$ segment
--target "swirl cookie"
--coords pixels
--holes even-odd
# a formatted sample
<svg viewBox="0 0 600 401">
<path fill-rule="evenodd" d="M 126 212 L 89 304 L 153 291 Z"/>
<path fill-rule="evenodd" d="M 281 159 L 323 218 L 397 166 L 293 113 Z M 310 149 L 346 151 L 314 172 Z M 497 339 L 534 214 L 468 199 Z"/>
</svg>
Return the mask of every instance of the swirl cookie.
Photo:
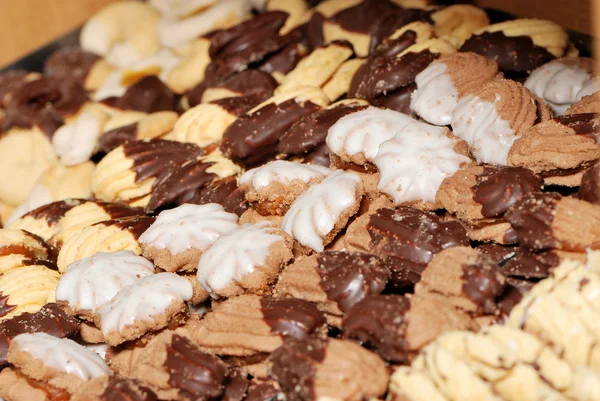
<svg viewBox="0 0 600 401">
<path fill-rule="evenodd" d="M 311 186 L 293 202 L 283 219 L 281 227 L 287 233 L 298 243 L 301 251 L 313 251 L 322 252 L 325 246 L 331 242 L 340 230 L 344 228 L 349 220 L 357 211 L 361 200 L 364 194 L 364 186 L 358 174 L 352 172 L 336 171 L 319 183 Z"/>
<path fill-rule="evenodd" d="M 261 162 L 275 155 L 277 142 L 282 135 L 295 122 L 300 118 L 329 105 L 329 101 L 323 92 L 318 88 L 304 87 L 275 96 L 254 108 L 244 115 L 239 117 L 228 127 L 223 136 L 220 148 L 224 155 L 245 164 L 253 164 Z"/>
<path fill-rule="evenodd" d="M 56 289 L 56 301 L 60 304 L 65 306 L 69 314 L 91 320 L 98 309 L 113 298 L 119 291 L 144 277 L 154 274 L 154 267 L 151 262 L 128 251 L 120 251 L 111 253 L 98 253 L 73 263 L 60 279 Z"/>
<path fill-rule="evenodd" d="M 287 298 L 289 297 L 301 299 L 315 303 L 321 311 L 326 313 L 329 324 L 340 327 L 342 318 L 349 309 L 368 296 L 381 294 L 385 288 L 391 275 L 389 268 L 382 259 L 374 255 L 366 253 L 352 253 L 340 251 L 326 251 L 298 259 L 283 270 L 274 289 L 274 293 L 279 297 Z"/>
<path fill-rule="evenodd" d="M 552 120 L 537 124 L 524 132 L 513 144 L 508 154 L 508 164 L 515 166 L 527 168 L 542 176 L 547 184 L 556 184 L 574 187 L 580 185 L 582 172 L 596 160 L 600 158 L 600 151 L 598 147 L 597 116 L 592 113 L 559 116 Z"/>
<path fill-rule="evenodd" d="M 154 218 L 150 217 L 132 216 L 134 217 L 112 220 L 102 221 L 86 227 L 63 243 L 58 255 L 57 262 L 58 267 L 61 272 L 66 271 L 69 265 L 74 262 L 93 255 L 99 252 L 114 252 L 124 250 L 129 250 L 138 255 L 142 254 L 142 250 L 138 241 L 141 234 L 154 222 Z"/>
<path fill-rule="evenodd" d="M 86 22 L 80 34 L 80 44 L 82 49 L 105 57 L 111 64 L 121 67 L 125 67 L 143 58 L 151 55 L 158 51 L 160 47 L 157 32 L 157 26 L 159 18 L 159 13 L 149 5 L 132 1 L 110 5 L 105 7 Z"/>
<path fill-rule="evenodd" d="M 568 44 L 568 35 L 562 27 L 552 21 L 536 19 L 515 19 L 486 26 L 478 30 L 461 45 L 460 51 L 474 52 L 480 54 L 497 62 L 500 70 L 522 72 L 529 71 L 555 58 L 561 57 L 565 54 Z"/>
<path fill-rule="evenodd" d="M 5 272 L 15 267 L 20 266 L 27 260 L 55 261 L 55 250 L 39 236 L 30 232 L 20 229 L 14 229 L 0 229 L 0 273 Z"/>
<path fill-rule="evenodd" d="M 289 339 L 303 339 L 311 337 L 323 337 L 325 333 L 325 318 L 315 305 L 305 300 L 290 298 L 281 299 L 265 297 L 254 295 L 241 295 L 222 302 L 206 315 L 193 332 L 193 340 L 201 347 L 209 352 L 219 355 L 246 357 L 272 353 Z"/>
<path fill-rule="evenodd" d="M 377 189 L 382 193 L 388 196 L 397 204 L 411 202 L 427 207 L 435 202 L 435 195 L 444 178 L 453 174 L 461 167 L 471 162 L 463 150 L 464 142 L 453 136 L 446 128 L 438 127 L 413 120 L 401 128 L 388 140 L 380 144 L 379 148 L 373 162 L 380 174 Z M 431 145 L 435 140 L 435 146 Z"/>
<path fill-rule="evenodd" d="M 282 266 L 286 264 L 292 257 L 292 241 L 288 235 L 270 222 L 263 221 L 253 224 L 244 224 L 225 235 L 221 235 L 211 247 L 203 253 L 199 260 L 198 265 L 197 279 L 205 290 L 213 297 L 230 297 L 246 291 L 257 293 L 265 292 L 278 275 Z"/>
<path fill-rule="evenodd" d="M 548 120 L 550 116 L 550 112 L 547 106 L 516 81 L 501 79 L 497 79 L 487 83 L 473 93 L 463 97 L 454 109 L 452 117 L 452 129 L 454 134 L 469 144 L 470 152 L 478 162 L 501 165 L 506 165 L 509 151 L 515 141 L 537 122 Z"/>
<path fill-rule="evenodd" d="M 246 172 L 239 178 L 240 189 L 244 194 L 247 201 L 251 203 L 254 209 L 264 215 L 284 215 L 292 203 L 311 186 L 322 181 L 331 171 L 325 167 L 285 161 L 273 161 Z"/>
<path fill-rule="evenodd" d="M 433 62 L 415 77 L 417 88 L 413 94 L 410 107 L 412 111 L 431 124 L 440 125 L 449 125 L 452 121 L 452 114 L 457 105 L 460 98 L 475 91 L 489 81 L 495 78 L 498 72 L 498 67 L 493 61 L 473 53 L 456 53 L 444 56 Z"/>
<path fill-rule="evenodd" d="M 69 339 L 60 339 L 44 333 L 34 333 L 32 334 L 20 334 L 13 339 L 10 345 L 8 353 L 8 361 L 13 367 L 12 371 L 32 380 L 34 384 L 39 384 L 42 388 L 46 385 L 64 390 L 69 394 L 73 393 L 86 381 L 99 377 L 109 375 L 110 371 L 107 365 L 98 355 Z M 4 375 L 3 385 L 0 386 L 5 391 L 10 391 L 10 378 Z M 36 385 L 28 385 L 35 389 Z"/>
<path fill-rule="evenodd" d="M 357 401 L 364 397 L 379 397 L 385 392 L 389 378 L 385 364 L 377 355 L 347 340 L 333 339 L 324 340 L 316 339 L 305 339 L 288 341 L 271 355 L 268 360 L 269 374 L 279 385 L 284 394 L 293 396 L 297 395 L 307 400 L 316 400 L 320 398 L 328 398 L 346 401 Z"/>
<path fill-rule="evenodd" d="M 221 205 L 210 203 L 203 205 L 197 205 L 185 204 L 176 208 L 161 212 L 154 223 L 140 236 L 139 241 L 145 257 L 153 261 L 157 267 L 170 272 L 193 270 L 197 268 L 200 256 L 207 250 L 223 235 L 229 234 L 238 227 L 238 215 L 226 212 Z"/>
<path fill-rule="evenodd" d="M 592 93 L 587 93 L 588 87 L 592 82 L 593 75 L 592 74 L 593 63 L 592 59 L 586 58 L 560 58 L 549 62 L 537 68 L 532 72 L 524 83 L 524 86 L 547 103 L 552 109 L 556 115 L 564 114 L 567 109 L 574 103 L 580 100 L 584 96 Z"/>
<path fill-rule="evenodd" d="M 191 299 L 193 294 L 192 284 L 188 280 L 172 273 L 158 273 L 141 278 L 118 292 L 113 298 L 99 307 L 94 317 L 94 322 L 101 331 L 107 343 L 112 346 L 116 346 L 124 342 L 136 339 L 148 332 L 157 331 L 167 326 L 171 320 L 178 322 L 187 312 L 187 306 L 185 302 Z"/>
</svg>

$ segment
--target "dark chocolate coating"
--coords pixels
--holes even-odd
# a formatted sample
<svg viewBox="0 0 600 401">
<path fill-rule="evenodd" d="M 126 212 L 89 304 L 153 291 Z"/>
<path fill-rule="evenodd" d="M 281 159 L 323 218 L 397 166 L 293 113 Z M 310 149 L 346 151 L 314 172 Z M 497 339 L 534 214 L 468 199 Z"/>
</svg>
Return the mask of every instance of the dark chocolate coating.
<svg viewBox="0 0 600 401">
<path fill-rule="evenodd" d="M 411 96 L 417 87 L 415 82 L 376 98 L 371 101 L 372 106 L 385 108 L 409 115 L 413 114 L 411 108 L 410 110 Z"/>
<path fill-rule="evenodd" d="M 230 97 L 217 100 L 211 102 L 211 103 L 219 105 L 233 115 L 240 116 L 244 114 L 268 99 L 270 96 L 270 92 L 260 92 L 252 94 L 243 96 L 235 97 Z"/>
<path fill-rule="evenodd" d="M 253 113 L 241 116 L 228 127 L 223 136 L 221 149 L 225 155 L 237 161 L 250 165 L 258 163 L 276 155 L 276 146 L 281 136 L 297 121 L 301 118 L 321 108 L 317 105 L 309 101 L 301 103 L 292 98 L 279 104 L 269 103 Z"/>
<path fill-rule="evenodd" d="M 270 382 L 262 382 L 258 383 L 250 384 L 244 401 L 276 401 L 281 394 L 279 390 Z"/>
<path fill-rule="evenodd" d="M 600 206 L 600 162 L 598 162 L 586 171 L 583 175 L 581 185 L 579 189 L 579 194 L 581 199 Z"/>
<path fill-rule="evenodd" d="M 98 150 L 107 153 L 119 146 L 137 140 L 138 123 L 136 122 L 113 129 L 102 133 L 98 140 Z"/>
<path fill-rule="evenodd" d="M 554 121 L 567 126 L 575 131 L 576 134 L 588 136 L 593 139 L 598 143 L 600 143 L 600 115 L 596 113 L 582 113 L 580 114 L 563 115 L 554 118 Z"/>
<path fill-rule="evenodd" d="M 364 299 L 349 310 L 342 323 L 343 337 L 356 341 L 365 347 L 373 349 L 385 360 L 396 363 L 407 363 L 409 347 L 405 339 L 405 334 L 408 323 L 405 315 L 410 309 L 410 300 L 404 296 L 396 295 L 374 295 Z"/>
<path fill-rule="evenodd" d="M 104 391 L 100 396 L 100 400 L 105 401 L 157 401 L 158 399 L 155 393 L 150 389 L 140 384 L 137 380 L 122 377 L 112 376 L 108 376 L 108 383 Z"/>
<path fill-rule="evenodd" d="M 271 331 L 285 338 L 291 338 L 301 340 L 309 337 L 320 329 L 323 328 L 326 322 L 325 318 L 313 303 L 304 300 L 291 298 L 285 299 L 267 298 L 265 297 L 261 299 L 261 309 L 264 321 L 271 327 Z"/>
<path fill-rule="evenodd" d="M 532 280 L 536 281 L 548 277 L 550 269 L 558 266 L 560 262 L 560 258 L 556 253 L 549 251 L 538 253 L 531 252 L 526 249 L 519 249 L 515 255 L 504 263 L 502 270 L 505 275 L 512 277 L 517 277 L 523 279 Z"/>
<path fill-rule="evenodd" d="M 11 97 L 13 92 L 19 89 L 23 84 L 29 80 L 30 72 L 22 70 L 11 70 L 0 74 L 0 108 L 6 107 L 6 100 Z"/>
<path fill-rule="evenodd" d="M 59 80 L 73 80 L 83 87 L 88 74 L 94 65 L 101 57 L 93 53 L 82 50 L 78 48 L 66 47 L 55 52 L 44 62 L 44 71 L 46 75 Z"/>
<path fill-rule="evenodd" d="M 76 318 L 69 316 L 57 303 L 48 303 L 35 313 L 26 312 L 18 316 L 11 318 L 0 323 L 0 368 L 7 365 L 7 359 L 8 348 L 12 339 L 20 334 L 42 332 L 60 338 L 71 337 L 77 333 L 79 329 L 79 322 Z"/>
<path fill-rule="evenodd" d="M 267 97 L 270 97 L 275 89 L 278 85 L 277 81 L 267 72 L 255 69 L 248 69 L 234 75 L 217 85 L 218 88 L 224 88 L 240 94 L 243 96 L 266 92 L 268 93 Z"/>
<path fill-rule="evenodd" d="M 473 52 L 484 56 L 495 61 L 498 65 L 500 70 L 512 72 L 523 72 L 532 70 L 554 59 L 554 56 L 543 47 L 535 45 L 530 36 L 507 36 L 501 31 L 496 32 L 484 32 L 479 34 L 473 35 L 464 42 L 459 51 L 464 52 Z"/>
<path fill-rule="evenodd" d="M 410 207 L 401 206 L 395 210 L 389 209 L 380 209 L 372 215 L 367 226 L 367 230 L 371 238 L 370 250 L 379 255 L 389 257 L 388 261 L 391 265 L 392 273 L 392 280 L 404 285 L 407 273 L 419 276 L 434 255 L 444 249 L 456 246 L 468 246 L 469 242 L 465 228 L 457 221 L 442 222 L 435 214 L 426 212 Z"/>
<path fill-rule="evenodd" d="M 301 400 L 310 401 L 315 400 L 314 383 L 316 373 L 317 365 L 323 361 L 326 355 L 327 341 L 325 340 L 311 338 L 303 340 L 289 340 L 271 354 L 268 360 L 269 370 L 269 374 L 279 385 L 283 393 L 291 400 Z"/>
<path fill-rule="evenodd" d="M 296 155 L 308 152 L 325 143 L 328 131 L 331 126 L 341 118 L 349 114 L 365 109 L 368 106 L 358 105 L 346 105 L 342 104 L 335 107 L 316 111 L 296 121 L 281 137 L 276 149 L 280 153 L 288 155 Z"/>
<path fill-rule="evenodd" d="M 0 291 L 0 317 L 6 316 L 8 314 L 16 308 L 16 305 L 11 305 L 7 302 L 10 296 L 11 295 L 3 295 Z"/>
<path fill-rule="evenodd" d="M 147 113 L 152 113 L 162 111 L 174 111 L 176 108 L 175 95 L 157 76 L 146 76 L 132 85 L 126 90 L 125 94 L 115 101 L 114 106 L 124 110 L 132 110 Z"/>
<path fill-rule="evenodd" d="M 260 70 L 270 74 L 277 72 L 285 75 L 294 69 L 303 57 L 305 52 L 302 49 L 301 44 L 295 42 L 287 45 L 280 50 L 270 55 L 262 62 L 258 68 Z"/>
<path fill-rule="evenodd" d="M 555 247 L 556 242 L 552 234 L 552 224 L 554 217 L 554 211 L 558 202 L 562 198 L 558 193 L 535 193 L 527 196 L 507 212 L 505 216 L 517 233 L 518 238 L 521 245 L 533 251 L 541 251 Z"/>
<path fill-rule="evenodd" d="M 180 335 L 174 334 L 170 343 L 166 347 L 167 356 L 162 368 L 169 374 L 169 378 L 168 383 L 185 395 L 186 398 L 193 399 L 206 399 L 219 396 L 223 391 L 225 378 L 227 374 L 227 366 L 217 357 L 203 352 L 188 339 Z"/>
<path fill-rule="evenodd" d="M 330 158 L 329 149 L 326 143 L 324 143 L 319 146 L 315 148 L 315 149 L 304 155 L 303 163 L 309 164 L 320 165 L 326 167 L 330 167 Z"/>
<path fill-rule="evenodd" d="M 55 225 L 69 210 L 87 201 L 80 199 L 67 199 L 65 200 L 57 201 L 37 208 L 27 213 L 23 217 L 27 216 L 36 219 L 44 220 L 51 226 Z"/>
<path fill-rule="evenodd" d="M 235 369 L 230 369 L 228 376 L 225 378 L 223 395 L 221 396 L 220 401 L 242 401 L 246 394 L 249 384 L 248 375 L 239 370 Z"/>
<path fill-rule="evenodd" d="M 505 278 L 498 266 L 491 259 L 486 257 L 481 257 L 475 264 L 463 265 L 463 285 L 462 289 L 464 294 L 472 301 L 481 307 L 484 313 L 490 314 L 495 312 L 497 306 L 496 301 L 503 292 L 505 287 Z"/>
<path fill-rule="evenodd" d="M 543 181 L 531 171 L 527 169 L 519 167 L 495 166 L 485 166 L 482 174 L 478 175 L 476 179 L 477 183 L 472 189 L 473 193 L 473 199 L 482 206 L 481 212 L 484 217 L 498 217 L 503 215 L 526 195 L 541 190 Z"/>
<path fill-rule="evenodd" d="M 321 277 L 321 286 L 330 300 L 334 301 L 343 312 L 347 311 L 363 299 L 371 295 L 378 295 L 382 293 L 391 275 L 390 269 L 383 260 L 375 255 L 364 253 L 351 253 L 340 251 L 325 251 L 317 256 L 318 270 Z"/>
<path fill-rule="evenodd" d="M 104 221 L 93 224 L 95 225 L 114 226 L 122 230 L 130 232 L 136 240 L 145 232 L 154 221 L 154 217 L 146 216 L 134 216 Z"/>
<path fill-rule="evenodd" d="M 248 207 L 248 204 L 245 199 L 244 194 L 239 190 L 236 177 L 230 177 L 214 182 L 200 189 L 188 203 L 196 204 L 217 203 L 223 206 L 226 211 L 237 214 L 240 217 Z"/>
</svg>

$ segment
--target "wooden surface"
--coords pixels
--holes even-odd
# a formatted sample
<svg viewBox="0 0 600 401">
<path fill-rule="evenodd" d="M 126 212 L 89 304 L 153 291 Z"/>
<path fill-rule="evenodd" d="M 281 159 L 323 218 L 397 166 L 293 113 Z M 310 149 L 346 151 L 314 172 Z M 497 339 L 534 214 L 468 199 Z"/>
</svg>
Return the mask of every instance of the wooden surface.
<svg viewBox="0 0 600 401">
<path fill-rule="evenodd" d="M 70 31 L 80 25 L 91 15 L 105 5 L 118 0 L 0 0 L 0 66 L 6 65 L 41 46 Z"/>
</svg>

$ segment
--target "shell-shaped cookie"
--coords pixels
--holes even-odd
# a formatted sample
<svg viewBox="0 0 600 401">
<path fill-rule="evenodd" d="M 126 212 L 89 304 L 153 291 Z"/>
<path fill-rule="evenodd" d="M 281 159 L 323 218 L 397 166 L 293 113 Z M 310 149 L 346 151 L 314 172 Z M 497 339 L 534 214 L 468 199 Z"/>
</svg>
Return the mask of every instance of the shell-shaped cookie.
<svg viewBox="0 0 600 401">
<path fill-rule="evenodd" d="M 219 237 L 229 233 L 238 227 L 236 214 L 226 212 L 221 205 L 213 203 L 202 205 L 185 204 L 173 209 L 163 211 L 158 216 L 156 220 L 140 237 L 139 241 L 142 247 L 144 255 L 155 262 L 157 266 L 167 271 L 190 270 L 196 268 L 198 259 L 201 254 L 212 246 Z"/>
<path fill-rule="evenodd" d="M 176 122 L 172 132 L 166 138 L 174 141 L 195 143 L 199 146 L 204 147 L 220 141 L 225 131 L 237 117 L 236 114 L 232 113 L 222 106 L 214 103 L 204 103 L 188 109 Z"/>
<path fill-rule="evenodd" d="M 98 355 L 72 340 L 58 338 L 45 333 L 29 333 L 16 336 L 12 341 L 9 348 L 8 357 L 9 362 L 18 367 L 26 374 L 30 374 L 34 377 L 43 377 L 53 383 L 53 378 L 58 382 L 60 375 L 68 375 L 62 379 L 74 379 L 77 383 L 65 384 L 61 385 L 69 390 L 82 382 L 98 377 L 110 375 L 110 370 L 102 358 Z M 35 366 L 42 366 L 43 372 L 36 372 Z M 38 364 L 26 363 L 32 359 L 36 360 Z"/>
<path fill-rule="evenodd" d="M 444 38 L 459 46 L 474 32 L 488 25 L 489 19 L 486 12 L 481 8 L 468 4 L 456 4 L 441 9 L 431 14 L 431 19 L 433 20 L 437 37 Z"/>
<path fill-rule="evenodd" d="M 330 152 L 338 156 L 341 160 L 361 165 L 373 161 L 377 155 L 380 145 L 391 138 L 406 125 L 414 121 L 407 115 L 392 110 L 367 107 L 369 108 L 352 113 L 341 118 L 329 128 L 326 140 Z"/>
<path fill-rule="evenodd" d="M 452 121 L 452 113 L 457 104 L 460 97 L 478 89 L 486 83 L 494 78 L 498 72 L 498 67 L 495 62 L 477 54 L 468 52 L 461 52 L 443 56 L 434 61 L 426 68 L 416 76 L 415 81 L 418 89 L 413 93 L 410 108 L 429 123 L 437 125 L 449 125 Z"/>
<path fill-rule="evenodd" d="M 24 260 L 50 260 L 54 257 L 52 248 L 40 237 L 27 231 L 19 229 L 0 229 L 0 274 L 13 268 L 21 265 Z"/>
<path fill-rule="evenodd" d="M 585 88 L 589 83 L 592 78 L 592 72 L 593 64 L 592 59 L 586 58 L 561 58 L 549 62 L 539 67 L 532 72 L 524 83 L 524 86 L 547 103 L 557 115 L 563 114 L 570 105 L 578 101 L 584 96 Z"/>
<path fill-rule="evenodd" d="M 392 198 L 396 204 L 413 201 L 434 202 L 437 190 L 445 178 L 455 173 L 462 164 L 471 162 L 469 158 L 459 153 L 455 150 L 458 144 L 457 140 L 448 136 L 447 128 L 438 127 L 415 121 L 402 129 L 391 139 L 383 143 L 374 162 L 380 173 L 377 189 Z"/>
<path fill-rule="evenodd" d="M 124 204 L 118 203 L 112 203 L 97 201 L 85 201 L 67 210 L 57 223 L 58 231 L 50 240 L 51 243 L 60 247 L 69 240 L 72 236 L 76 235 L 85 228 L 99 222 L 116 219 L 121 219 L 130 217 L 143 215 L 143 211 L 132 208 Z"/>
<path fill-rule="evenodd" d="M 538 110 L 535 98 L 524 86 L 514 80 L 498 79 L 487 83 L 477 91 L 461 98 L 453 113 L 452 122 L 453 133 L 469 144 L 471 153 L 478 162 L 502 165 L 506 165 L 508 152 L 516 139 L 536 122 L 538 115 Z"/>
<path fill-rule="evenodd" d="M 291 240 L 283 231 L 268 221 L 261 221 L 257 223 L 241 225 L 235 230 L 226 235 L 221 236 L 200 258 L 198 265 L 197 279 L 205 290 L 213 297 L 224 296 L 231 296 L 241 293 L 244 289 L 254 292 L 264 291 L 269 283 L 275 279 L 283 264 L 291 259 Z"/>
<path fill-rule="evenodd" d="M 2 300 L 2 313 L 0 313 L 0 320 L 4 320 L 21 314 L 25 312 L 34 313 L 38 311 L 46 304 L 55 300 L 55 291 L 60 275 L 56 270 L 56 266 L 49 262 L 37 261 L 25 261 L 22 266 L 14 268 L 5 272 L 0 277 L 0 297 Z"/>
<path fill-rule="evenodd" d="M 59 252 L 57 263 L 60 271 L 64 273 L 70 264 L 78 260 L 91 256 L 96 253 L 101 252 L 114 252 L 122 250 L 129 250 L 138 255 L 142 254 L 142 250 L 138 242 L 139 237 L 152 223 L 154 219 L 150 217 L 133 217 L 129 218 L 104 221 L 85 228 L 65 242 Z"/>
<path fill-rule="evenodd" d="M 86 316 L 95 313 L 97 309 L 113 298 L 123 288 L 132 284 L 141 278 L 154 274 L 154 267 L 151 262 L 142 257 L 136 255 L 130 251 L 117 251 L 119 252 L 107 253 L 101 252 L 72 263 L 59 281 L 56 290 L 56 298 L 57 302 L 65 303 L 73 314 Z"/>
<path fill-rule="evenodd" d="M 140 279 L 118 292 L 113 298 L 98 309 L 94 319 L 95 323 L 100 329 L 108 344 L 114 346 L 126 341 L 140 337 L 149 330 L 158 330 L 165 327 L 173 316 L 187 309 L 185 302 L 191 299 L 193 295 L 192 284 L 188 280 L 173 273 L 166 272 L 148 276 Z"/>
<path fill-rule="evenodd" d="M 118 201 L 125 202 L 135 200 L 137 205 L 144 206 L 149 201 L 148 196 L 151 192 L 155 182 L 167 177 L 181 165 L 185 162 L 201 156 L 203 152 L 201 148 L 193 144 L 157 139 L 131 142 L 111 151 L 99 162 L 92 178 L 92 189 L 95 196 L 99 199 L 105 201 Z"/>
<path fill-rule="evenodd" d="M 355 173 L 338 170 L 333 172 L 320 183 L 312 186 L 295 201 L 285 215 L 282 224 L 283 230 L 289 234 L 302 245 L 318 252 L 322 252 L 324 248 L 345 225 L 347 221 L 357 210 L 361 199 L 364 193 L 364 188 L 360 176 Z"/>
</svg>

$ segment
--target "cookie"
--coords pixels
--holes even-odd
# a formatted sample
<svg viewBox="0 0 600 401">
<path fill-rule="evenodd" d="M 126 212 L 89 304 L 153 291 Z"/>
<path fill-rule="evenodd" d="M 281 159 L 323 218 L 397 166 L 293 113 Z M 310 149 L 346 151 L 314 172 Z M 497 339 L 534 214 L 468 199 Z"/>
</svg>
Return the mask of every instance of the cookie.
<svg viewBox="0 0 600 401">
<path fill-rule="evenodd" d="M 435 33 L 437 37 L 444 38 L 459 46 L 475 32 L 488 25 L 489 25 L 489 19 L 485 11 L 478 7 L 468 4 L 458 4 L 445 7 L 430 14 L 435 27 Z"/>
<path fill-rule="evenodd" d="M 73 47 L 67 47 L 58 50 L 51 54 L 44 63 L 44 71 L 47 76 L 61 80 L 73 80 L 90 92 L 97 89 L 111 72 L 115 68 L 95 53 L 89 52 Z"/>
<path fill-rule="evenodd" d="M 86 382 L 79 388 L 72 398 L 73 401 L 102 401 L 108 398 L 115 396 L 127 397 L 133 401 L 154 401 L 158 400 L 156 394 L 149 388 L 143 385 L 137 380 L 122 377 L 112 376 L 100 377 Z"/>
<path fill-rule="evenodd" d="M 593 166 L 588 169 L 582 176 L 581 185 L 579 189 L 579 194 L 581 199 L 594 204 L 600 205 L 600 163 L 596 162 Z"/>
<path fill-rule="evenodd" d="M 410 106 L 412 111 L 428 122 L 435 125 L 449 125 L 452 121 L 452 114 L 457 105 L 460 98 L 475 91 L 489 81 L 495 78 L 498 72 L 498 67 L 493 61 L 474 53 L 456 53 L 444 56 L 434 61 L 415 77 L 417 88 L 413 94 Z"/>
<path fill-rule="evenodd" d="M 385 392 L 389 378 L 384 362 L 375 354 L 347 340 L 333 339 L 324 340 L 316 339 L 288 341 L 269 357 L 269 376 L 276 380 L 284 394 L 298 396 L 306 400 L 316 400 L 320 398 L 330 398 L 347 401 L 354 401 L 359 400 L 363 397 L 379 397 Z"/>
<path fill-rule="evenodd" d="M 71 398 L 69 392 L 41 381 L 34 380 L 25 376 L 17 370 L 10 368 L 4 368 L 0 374 L 0 396 L 16 401 L 47 401 L 51 397 L 61 397 L 67 399 Z"/>
<path fill-rule="evenodd" d="M 572 58 L 569 57 L 553 60 L 535 69 L 524 82 L 524 86 L 547 103 L 556 115 L 564 114 L 567 109 L 574 103 L 580 100 L 584 96 L 588 94 L 586 86 L 590 85 L 592 78 L 592 59 L 588 58 Z"/>
<path fill-rule="evenodd" d="M 397 205 L 409 202 L 431 205 L 435 200 L 435 195 L 443 180 L 471 161 L 464 153 L 464 142 L 450 134 L 446 128 L 438 127 L 416 121 L 412 121 L 397 131 L 394 136 L 380 145 L 376 156 L 373 161 L 380 174 L 377 189 L 382 193 L 390 197 Z M 435 146 L 431 146 L 432 141 L 436 141 Z"/>
<path fill-rule="evenodd" d="M 0 273 L 3 273 L 15 267 L 21 266 L 24 262 L 29 260 L 54 261 L 56 256 L 56 251 L 40 237 L 30 232 L 20 229 L 0 229 Z"/>
<path fill-rule="evenodd" d="M 35 333 L 31 334 L 21 334 L 13 338 L 9 348 L 8 361 L 24 375 L 49 384 L 54 387 L 65 390 L 72 394 L 85 382 L 92 379 L 110 374 L 109 368 L 98 355 L 69 339 L 60 339 L 44 333 Z"/>
<path fill-rule="evenodd" d="M 337 233 L 346 226 L 349 218 L 356 213 L 361 199 L 364 194 L 364 186 L 358 174 L 351 172 L 335 171 L 318 184 L 313 185 L 294 201 L 285 215 L 281 226 L 284 231 L 294 238 L 303 250 L 313 250 L 321 253 L 327 244 L 331 242 Z"/>
<path fill-rule="evenodd" d="M 338 100 L 348 93 L 352 79 L 355 74 L 365 61 L 364 59 L 357 58 L 344 61 L 330 78 L 322 87 L 324 92 L 331 102 Z"/>
<path fill-rule="evenodd" d="M 201 255 L 207 250 L 223 235 L 229 234 L 238 227 L 238 215 L 226 212 L 221 205 L 210 203 L 203 205 L 197 205 L 185 204 L 174 209 L 166 210 L 160 213 L 154 223 L 140 236 L 139 240 L 144 256 L 155 263 L 157 267 L 169 272 L 188 271 L 196 269 Z"/>
<path fill-rule="evenodd" d="M 129 1 L 125 3 L 106 6 L 86 22 L 80 34 L 80 44 L 82 49 L 105 57 L 111 64 L 121 67 L 125 67 L 134 62 L 158 52 L 160 45 L 156 31 L 159 18 L 159 14 L 152 6 Z"/>
<path fill-rule="evenodd" d="M 472 36 L 465 41 L 460 48 L 460 51 L 467 51 L 477 53 L 493 60 L 498 63 L 500 70 L 522 72 L 529 71 L 553 59 L 564 55 L 568 45 L 568 35 L 562 27 L 552 21 L 537 19 L 515 19 L 486 26 L 474 32 Z"/>
<path fill-rule="evenodd" d="M 230 297 L 246 291 L 258 293 L 266 292 L 269 284 L 275 280 L 282 266 L 292 258 L 292 242 L 289 236 L 279 228 L 266 221 L 242 225 L 227 234 L 220 236 L 214 244 L 201 255 L 198 264 L 197 278 L 204 289 L 213 297 Z"/>
<path fill-rule="evenodd" d="M 239 189 L 236 177 L 229 177 L 221 180 L 214 181 L 197 191 L 194 196 L 190 201 L 195 204 L 199 204 L 216 203 L 222 205 L 225 211 L 241 216 L 248 207 L 243 194 Z"/>
<path fill-rule="evenodd" d="M 515 81 L 503 79 L 497 79 L 487 83 L 473 93 L 461 98 L 453 112 L 452 121 L 452 129 L 454 134 L 469 143 L 471 153 L 478 162 L 491 164 L 506 165 L 509 150 L 514 142 L 538 121 L 547 121 L 551 115 L 543 102 L 538 106 L 536 98 L 523 86 Z"/>
<path fill-rule="evenodd" d="M 98 308 L 93 321 L 101 331 L 107 343 L 112 346 L 116 346 L 124 342 L 137 339 L 147 332 L 157 331 L 167 326 L 172 319 L 179 321 L 188 308 L 184 301 L 190 300 L 193 294 L 191 282 L 172 273 L 160 273 L 141 278 L 118 292 L 114 297 Z"/>
<path fill-rule="evenodd" d="M 68 269 L 60 279 L 56 288 L 56 301 L 60 304 L 65 306 L 67 311 L 72 315 L 91 320 L 98 309 L 113 298 L 119 291 L 144 277 L 154 274 L 154 267 L 151 262 L 128 251 L 120 251 L 111 253 L 100 252 L 71 264 Z"/>
<path fill-rule="evenodd" d="M 181 58 L 178 63 L 169 70 L 166 80 L 169 86 L 175 93 L 180 94 L 188 93 L 204 81 L 206 67 L 210 64 L 211 60 L 209 53 L 209 49 L 211 45 L 211 41 L 205 37 L 199 37 L 188 44 L 185 48 L 185 52 L 181 52 L 182 49 L 177 49 Z"/>
<path fill-rule="evenodd" d="M 311 186 L 320 182 L 332 172 L 325 167 L 285 161 L 273 161 L 261 166 L 247 171 L 239 178 L 240 188 L 248 202 L 252 204 L 254 209 L 264 215 L 284 215 L 292 203 Z"/>
<path fill-rule="evenodd" d="M 233 97 L 243 97 L 249 99 L 262 99 L 247 109 L 252 108 L 273 95 L 273 91 L 277 88 L 278 83 L 269 73 L 262 70 L 254 69 L 249 69 L 240 72 L 230 77 L 223 81 L 216 82 L 211 86 L 206 87 L 203 92 L 200 103 L 208 103 Z M 196 101 L 193 96 L 189 97 L 191 107 Z M 229 103 L 223 102 L 223 106 Z M 230 106 L 229 109 L 234 110 Z M 241 105 L 241 98 L 239 102 Z"/>
<path fill-rule="evenodd" d="M 102 221 L 86 227 L 78 233 L 71 236 L 68 240 L 63 243 L 58 255 L 57 264 L 60 272 L 64 272 L 70 264 L 99 252 L 114 252 L 124 250 L 129 250 L 138 255 L 142 254 L 142 250 L 138 241 L 140 235 L 154 222 L 154 218 L 150 217 L 135 217 Z"/>
<path fill-rule="evenodd" d="M 566 110 L 565 114 L 574 114 L 593 113 L 597 113 L 600 109 L 600 92 L 597 91 L 592 94 L 582 97 L 582 99 L 572 105 Z"/>
<path fill-rule="evenodd" d="M 305 300 L 290 298 L 279 299 L 254 295 L 241 295 L 222 302 L 215 306 L 212 311 L 207 313 L 193 332 L 193 341 L 203 349 L 214 354 L 243 357 L 257 356 L 261 354 L 268 354 L 274 351 L 290 339 L 303 339 L 315 336 L 323 337 L 325 333 L 325 318 L 315 305 Z"/>
</svg>

